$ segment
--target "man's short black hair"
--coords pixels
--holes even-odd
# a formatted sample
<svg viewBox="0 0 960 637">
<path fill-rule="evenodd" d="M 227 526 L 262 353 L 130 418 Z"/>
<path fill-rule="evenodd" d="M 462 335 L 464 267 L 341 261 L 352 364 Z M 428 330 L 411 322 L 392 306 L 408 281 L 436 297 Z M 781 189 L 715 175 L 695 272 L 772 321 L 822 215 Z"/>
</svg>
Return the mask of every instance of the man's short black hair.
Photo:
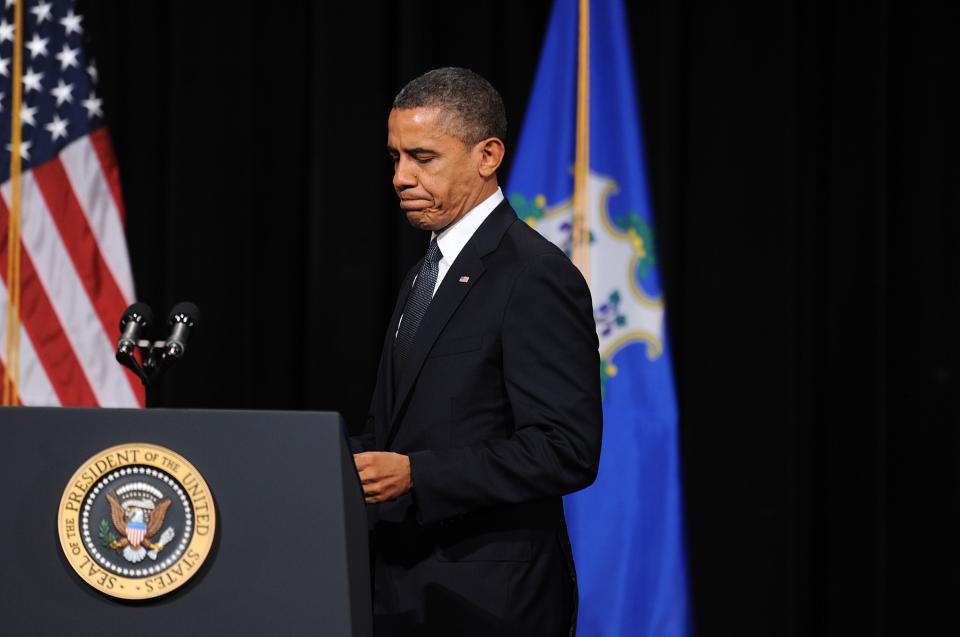
<svg viewBox="0 0 960 637">
<path fill-rule="evenodd" d="M 444 113 L 445 131 L 471 146 L 490 137 L 505 139 L 507 124 L 505 110 L 500 94 L 486 79 L 469 69 L 454 67 L 446 67 L 432 70 L 410 81 L 396 96 L 393 103 L 393 109 L 437 108 Z"/>
</svg>

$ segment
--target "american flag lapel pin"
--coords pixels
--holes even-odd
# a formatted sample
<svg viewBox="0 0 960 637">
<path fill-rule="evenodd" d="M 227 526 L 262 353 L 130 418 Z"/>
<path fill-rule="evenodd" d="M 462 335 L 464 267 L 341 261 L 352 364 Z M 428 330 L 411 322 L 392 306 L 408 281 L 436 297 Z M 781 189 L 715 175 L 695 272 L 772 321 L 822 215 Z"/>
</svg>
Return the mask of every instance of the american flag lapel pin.
<svg viewBox="0 0 960 637">
<path fill-rule="evenodd" d="M 470 279 L 470 277 L 468 276 L 462 276 L 459 278 L 459 282 L 462 283 L 468 283 Z"/>
</svg>

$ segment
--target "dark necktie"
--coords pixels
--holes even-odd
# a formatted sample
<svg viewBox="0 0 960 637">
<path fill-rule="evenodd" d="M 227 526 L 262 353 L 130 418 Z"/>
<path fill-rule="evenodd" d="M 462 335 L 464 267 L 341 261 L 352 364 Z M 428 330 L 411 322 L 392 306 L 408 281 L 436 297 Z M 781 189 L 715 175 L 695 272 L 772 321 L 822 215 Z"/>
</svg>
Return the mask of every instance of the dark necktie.
<svg viewBox="0 0 960 637">
<path fill-rule="evenodd" d="M 394 349 L 394 366 L 395 378 L 399 377 L 419 326 L 431 302 L 438 274 L 438 263 L 442 255 L 435 238 L 430 244 L 404 308 L 398 333 L 395 340 Z"/>
</svg>

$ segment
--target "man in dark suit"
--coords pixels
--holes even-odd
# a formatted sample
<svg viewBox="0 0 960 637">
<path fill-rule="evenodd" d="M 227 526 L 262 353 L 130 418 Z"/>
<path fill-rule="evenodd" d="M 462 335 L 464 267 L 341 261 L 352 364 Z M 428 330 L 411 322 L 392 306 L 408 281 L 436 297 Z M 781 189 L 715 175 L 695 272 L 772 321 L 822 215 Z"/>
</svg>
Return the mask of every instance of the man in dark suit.
<svg viewBox="0 0 960 637">
<path fill-rule="evenodd" d="M 498 187 L 497 171 L 504 156 L 505 114 L 500 95 L 485 79 L 467 69 L 436 69 L 410 82 L 396 97 L 388 122 L 388 148 L 394 164 L 393 184 L 409 222 L 433 234 L 427 254 L 406 276 L 386 334 L 370 414 L 363 435 L 354 439 L 355 459 L 371 515 L 376 634 L 507 635 L 572 635 L 576 619 L 576 581 L 560 496 L 591 485 L 599 467 L 601 428 L 598 345 L 588 285 L 566 255 L 518 219 Z"/>
</svg>

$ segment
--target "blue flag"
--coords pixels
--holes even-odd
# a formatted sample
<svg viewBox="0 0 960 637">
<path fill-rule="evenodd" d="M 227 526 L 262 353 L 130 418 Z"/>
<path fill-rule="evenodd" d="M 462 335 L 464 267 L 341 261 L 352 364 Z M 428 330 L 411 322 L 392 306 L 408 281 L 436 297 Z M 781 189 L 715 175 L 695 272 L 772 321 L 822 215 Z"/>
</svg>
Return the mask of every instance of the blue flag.
<svg viewBox="0 0 960 637">
<path fill-rule="evenodd" d="M 552 13 L 527 114 L 507 188 L 508 197 L 521 218 L 567 252 L 584 273 L 592 290 L 600 347 L 604 421 L 603 445 L 599 475 L 594 486 L 565 498 L 565 510 L 574 551 L 580 591 L 578 633 L 582 636 L 685 636 L 690 631 L 678 448 L 678 419 L 642 143 L 625 16 L 620 0 L 556 0 Z"/>
</svg>

